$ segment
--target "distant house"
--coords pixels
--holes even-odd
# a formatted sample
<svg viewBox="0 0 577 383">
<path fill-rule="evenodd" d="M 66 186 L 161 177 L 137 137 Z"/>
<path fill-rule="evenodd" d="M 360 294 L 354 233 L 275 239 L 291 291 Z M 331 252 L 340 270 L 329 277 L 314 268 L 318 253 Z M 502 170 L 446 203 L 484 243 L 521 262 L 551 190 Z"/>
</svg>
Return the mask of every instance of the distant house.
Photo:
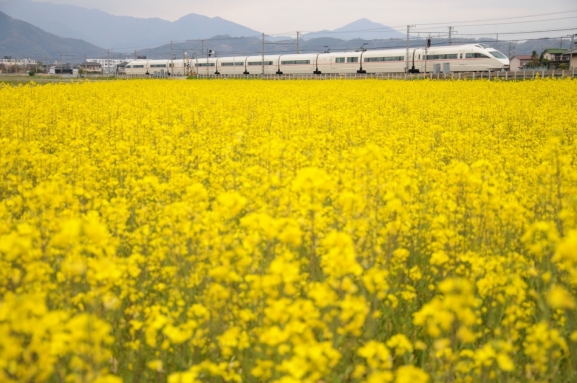
<svg viewBox="0 0 577 383">
<path fill-rule="evenodd" d="M 79 65 L 79 69 L 81 69 L 86 73 L 102 73 L 102 66 L 100 63 L 94 62 L 85 62 L 80 64 Z"/>
<path fill-rule="evenodd" d="M 532 56 L 530 55 L 516 55 L 510 59 L 510 71 L 516 71 L 524 69 L 524 68 L 531 60 Z"/>
<path fill-rule="evenodd" d="M 547 49 L 541 54 L 541 58 L 549 61 L 549 68 L 554 69 L 558 68 L 560 64 L 569 64 L 569 60 L 570 56 L 567 49 Z"/>
<path fill-rule="evenodd" d="M 567 55 L 569 56 L 569 67 L 572 68 L 577 68 L 577 48 L 576 48 L 568 52 L 567 51 Z"/>
</svg>

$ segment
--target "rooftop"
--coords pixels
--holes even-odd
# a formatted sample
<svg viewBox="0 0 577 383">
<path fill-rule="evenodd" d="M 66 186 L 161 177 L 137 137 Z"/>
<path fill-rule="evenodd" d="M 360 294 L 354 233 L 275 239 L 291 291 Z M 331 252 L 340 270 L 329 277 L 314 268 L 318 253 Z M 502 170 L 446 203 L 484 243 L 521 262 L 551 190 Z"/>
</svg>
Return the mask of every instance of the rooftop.
<svg viewBox="0 0 577 383">
<path fill-rule="evenodd" d="M 555 49 L 551 48 L 553 49 L 545 49 L 544 53 L 545 52 L 547 52 L 553 54 L 559 54 L 566 53 L 567 51 L 567 49 Z"/>
</svg>

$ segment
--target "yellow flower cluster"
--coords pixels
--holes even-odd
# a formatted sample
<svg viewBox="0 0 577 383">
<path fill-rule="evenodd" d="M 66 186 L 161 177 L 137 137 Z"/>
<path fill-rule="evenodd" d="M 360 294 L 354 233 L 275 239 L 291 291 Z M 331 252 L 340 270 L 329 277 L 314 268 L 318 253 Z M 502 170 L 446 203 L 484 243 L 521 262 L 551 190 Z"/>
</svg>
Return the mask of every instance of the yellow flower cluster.
<svg viewBox="0 0 577 383">
<path fill-rule="evenodd" d="M 574 381 L 577 373 L 577 86 L 575 80 L 542 79 L 524 82 L 454 81 L 282 81 L 128 81 L 0 88 L 0 382 L 279 382 L 403 382 Z"/>
</svg>

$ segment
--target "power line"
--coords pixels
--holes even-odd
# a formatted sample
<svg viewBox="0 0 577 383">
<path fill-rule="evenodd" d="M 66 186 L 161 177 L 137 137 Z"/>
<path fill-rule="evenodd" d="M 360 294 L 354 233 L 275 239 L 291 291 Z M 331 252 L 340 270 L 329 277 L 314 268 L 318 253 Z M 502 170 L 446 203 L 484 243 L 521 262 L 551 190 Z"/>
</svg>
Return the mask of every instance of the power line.
<svg viewBox="0 0 577 383">
<path fill-rule="evenodd" d="M 573 10 L 569 10 L 558 12 L 548 13 L 513 17 L 500 18 L 486 19 L 477 20 L 459 21 L 446 22 L 428 23 L 422 23 L 418 25 L 426 25 L 424 26 L 430 25 L 453 24 L 457 24 L 477 22 L 491 21 L 506 20 L 510 20 L 524 18 L 537 17 L 542 16 L 546 16 L 558 14 L 564 14 L 568 13 L 577 12 L 577 9 Z"/>
<path fill-rule="evenodd" d="M 425 26 L 438 25 L 457 24 L 461 24 L 490 21 L 509 20 L 524 18 L 538 17 L 543 16 L 547 16 L 559 14 L 565 14 L 570 13 L 577 12 L 577 9 L 573 10 L 569 10 L 558 12 L 528 15 L 523 16 L 500 18 L 484 19 L 478 20 L 456 21 L 445 22 L 427 23 L 418 23 L 417 25 Z M 386 30 L 396 28 L 403 28 L 407 25 L 397 25 L 395 26 L 389 26 L 381 28 L 375 28 L 358 30 L 344 31 L 337 31 L 339 32 L 329 31 L 322 32 L 316 31 L 305 31 L 309 34 L 316 33 L 346 33 L 357 32 Z M 528 21 L 531 22 L 537 22 L 536 20 L 534 21 Z"/>
<path fill-rule="evenodd" d="M 564 20 L 569 19 L 576 19 L 577 17 L 577 16 L 573 16 L 571 17 L 558 18 L 550 19 L 532 20 L 528 21 L 510 22 L 508 23 L 504 23 L 482 24 L 475 24 L 463 25 L 459 25 L 460 28 L 472 27 L 487 26 L 508 25 L 517 24 L 530 23 L 534 23 L 548 21 Z M 444 26 L 442 27 L 437 27 L 440 28 L 447 28 Z"/>
</svg>

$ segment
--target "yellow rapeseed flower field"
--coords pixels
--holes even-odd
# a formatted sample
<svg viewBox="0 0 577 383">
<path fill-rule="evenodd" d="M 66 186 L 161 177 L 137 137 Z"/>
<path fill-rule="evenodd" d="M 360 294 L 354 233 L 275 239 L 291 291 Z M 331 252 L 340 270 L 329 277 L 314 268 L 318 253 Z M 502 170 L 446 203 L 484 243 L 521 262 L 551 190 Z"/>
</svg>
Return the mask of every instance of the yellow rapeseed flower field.
<svg viewBox="0 0 577 383">
<path fill-rule="evenodd" d="M 475 81 L 125 81 L 37 86 L 0 87 L 0 381 L 89 383 L 146 382 L 311 382 L 575 382 L 577 370 L 577 81 L 541 79 L 527 82 Z"/>
</svg>

